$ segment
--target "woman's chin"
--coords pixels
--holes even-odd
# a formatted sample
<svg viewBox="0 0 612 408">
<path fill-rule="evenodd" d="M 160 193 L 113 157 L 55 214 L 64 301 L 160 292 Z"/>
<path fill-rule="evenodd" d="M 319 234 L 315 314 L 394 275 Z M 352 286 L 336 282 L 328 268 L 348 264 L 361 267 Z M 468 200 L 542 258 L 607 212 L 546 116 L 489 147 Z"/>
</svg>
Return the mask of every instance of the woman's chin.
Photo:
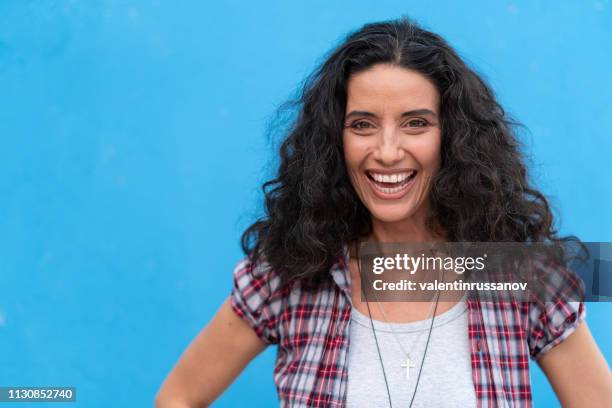
<svg viewBox="0 0 612 408">
<path fill-rule="evenodd" d="M 408 220 L 412 218 L 415 212 L 413 207 L 411 206 L 408 207 L 404 205 L 405 206 L 389 206 L 385 208 L 371 208 L 370 211 L 372 217 L 377 219 L 378 221 L 388 223 L 396 223 Z"/>
</svg>

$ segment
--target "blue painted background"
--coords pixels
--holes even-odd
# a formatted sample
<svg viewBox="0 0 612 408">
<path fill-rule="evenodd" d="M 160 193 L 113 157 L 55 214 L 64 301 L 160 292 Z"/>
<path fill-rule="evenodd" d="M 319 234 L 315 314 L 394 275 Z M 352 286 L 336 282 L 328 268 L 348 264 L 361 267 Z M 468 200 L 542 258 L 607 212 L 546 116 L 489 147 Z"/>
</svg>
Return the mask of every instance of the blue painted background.
<svg viewBox="0 0 612 408">
<path fill-rule="evenodd" d="M 265 125 L 275 107 L 286 99 L 340 37 L 364 23 L 407 14 L 443 36 L 493 85 L 504 107 L 530 129 L 522 135 L 533 160 L 531 167 L 539 186 L 550 197 L 560 217 L 559 230 L 592 241 L 612 241 L 611 189 L 612 101 L 612 5 L 608 0 L 559 2 L 517 1 L 476 2 L 368 1 L 249 2 L 154 1 L 0 0 L 0 385 L 76 385 L 81 407 L 151 406 L 156 389 L 188 343 L 207 322 L 231 289 L 231 271 L 241 255 L 237 238 L 259 211 L 261 186 L 275 153 L 264 137 Z M 272 378 L 273 348 L 255 360 L 218 401 L 218 406 L 272 406 L 277 403 Z M 612 304 L 588 304 L 588 323 L 608 361 L 612 358 L 612 332 L 608 323 Z M 556 397 L 537 368 L 532 375 L 536 405 L 549 406 Z"/>
</svg>

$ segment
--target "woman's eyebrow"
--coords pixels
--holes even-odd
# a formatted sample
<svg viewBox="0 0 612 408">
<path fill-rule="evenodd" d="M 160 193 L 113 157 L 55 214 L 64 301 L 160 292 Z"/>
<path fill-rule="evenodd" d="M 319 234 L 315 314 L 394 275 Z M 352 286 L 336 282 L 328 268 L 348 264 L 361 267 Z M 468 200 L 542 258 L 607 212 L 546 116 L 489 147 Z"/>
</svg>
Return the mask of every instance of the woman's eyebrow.
<svg viewBox="0 0 612 408">
<path fill-rule="evenodd" d="M 421 109 L 417 109 L 404 112 L 399 116 L 401 117 L 421 115 L 429 115 L 437 119 L 437 115 L 430 109 L 423 108 Z M 374 113 L 367 111 L 360 111 L 354 110 L 349 113 L 345 116 L 345 120 L 353 116 L 360 116 L 377 117 Z"/>
</svg>

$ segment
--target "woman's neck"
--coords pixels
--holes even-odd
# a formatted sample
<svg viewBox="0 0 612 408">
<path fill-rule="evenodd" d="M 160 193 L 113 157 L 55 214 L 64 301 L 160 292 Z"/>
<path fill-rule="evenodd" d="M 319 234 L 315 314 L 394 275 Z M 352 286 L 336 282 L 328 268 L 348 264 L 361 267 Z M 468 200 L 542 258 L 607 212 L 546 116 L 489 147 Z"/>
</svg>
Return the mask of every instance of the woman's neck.
<svg viewBox="0 0 612 408">
<path fill-rule="evenodd" d="M 419 224 L 406 222 L 400 223 L 387 223 L 376 220 L 372 220 L 372 233 L 366 237 L 363 237 L 351 244 L 349 249 L 351 258 L 356 257 L 357 251 L 357 245 L 364 242 L 378 243 L 422 243 L 447 242 L 447 235 L 441 226 L 437 225 L 434 231 L 428 229 L 424 223 Z"/>
<path fill-rule="evenodd" d="M 406 243 L 410 242 L 414 243 L 423 242 L 438 242 L 446 240 L 446 236 L 439 227 L 433 230 L 428 226 L 424 220 L 416 220 L 410 219 L 400 222 L 395 222 L 391 223 L 373 219 L 372 222 L 372 233 L 364 241 L 368 242 L 397 243 Z"/>
</svg>

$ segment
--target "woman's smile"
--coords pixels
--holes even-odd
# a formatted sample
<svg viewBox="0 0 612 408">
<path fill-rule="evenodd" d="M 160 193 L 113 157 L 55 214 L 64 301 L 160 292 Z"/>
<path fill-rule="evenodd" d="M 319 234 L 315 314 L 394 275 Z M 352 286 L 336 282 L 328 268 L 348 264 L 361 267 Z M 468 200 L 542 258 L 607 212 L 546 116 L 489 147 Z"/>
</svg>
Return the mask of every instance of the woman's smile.
<svg viewBox="0 0 612 408">
<path fill-rule="evenodd" d="M 365 175 L 372 192 L 378 197 L 385 200 L 393 200 L 401 198 L 409 192 L 415 181 L 418 171 L 414 169 L 407 169 L 409 170 L 394 173 L 382 172 L 374 170 L 369 170 L 365 172 Z"/>
</svg>

